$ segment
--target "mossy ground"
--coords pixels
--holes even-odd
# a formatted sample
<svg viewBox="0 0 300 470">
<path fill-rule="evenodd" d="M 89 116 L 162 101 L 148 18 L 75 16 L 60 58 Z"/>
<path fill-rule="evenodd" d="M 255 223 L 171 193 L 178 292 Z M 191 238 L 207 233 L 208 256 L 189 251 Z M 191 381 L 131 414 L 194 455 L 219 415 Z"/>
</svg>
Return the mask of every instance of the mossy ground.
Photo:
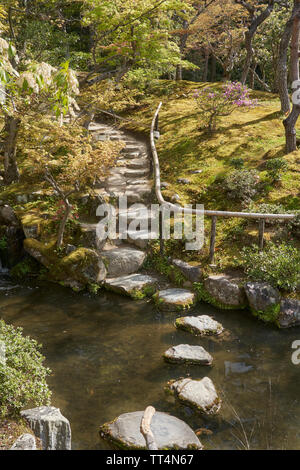
<svg viewBox="0 0 300 470">
<path fill-rule="evenodd" d="M 26 424 L 22 419 L 13 421 L 8 419 L 0 419 L 0 450 L 9 450 L 14 443 L 21 435 L 26 433 L 33 434 L 30 428 Z M 38 447 L 40 444 L 39 440 L 37 440 Z"/>
</svg>

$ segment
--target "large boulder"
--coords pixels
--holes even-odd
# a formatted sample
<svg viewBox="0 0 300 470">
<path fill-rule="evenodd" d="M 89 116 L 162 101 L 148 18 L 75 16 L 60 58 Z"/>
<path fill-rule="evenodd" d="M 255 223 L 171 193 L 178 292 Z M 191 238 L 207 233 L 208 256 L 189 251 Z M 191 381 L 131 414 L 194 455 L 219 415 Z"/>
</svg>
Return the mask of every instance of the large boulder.
<svg viewBox="0 0 300 470">
<path fill-rule="evenodd" d="M 63 416 L 58 408 L 45 406 L 35 408 L 26 410 L 21 412 L 21 416 L 26 420 L 29 426 L 35 434 L 41 441 L 43 450 L 71 450 L 71 430 L 69 421 Z"/>
<path fill-rule="evenodd" d="M 181 363 L 203 365 L 211 365 L 213 361 L 212 356 L 201 346 L 195 346 L 184 344 L 180 344 L 182 345 L 172 346 L 166 351 L 163 356 L 166 361 L 172 363 Z"/>
<path fill-rule="evenodd" d="M 130 274 L 135 273 L 141 268 L 146 257 L 146 252 L 129 247 L 121 247 L 118 248 L 102 252 L 107 268 L 107 273 L 108 277 L 118 277 Z"/>
<path fill-rule="evenodd" d="M 159 450 L 168 450 L 187 449 L 202 450 L 202 445 L 194 432 L 186 423 L 179 419 L 162 412 L 156 412 L 153 417 L 151 423 L 151 428 Z M 146 445 L 145 440 L 140 431 L 140 426 L 144 411 L 137 411 L 123 414 L 113 421 L 102 425 L 100 429 L 100 436 L 108 440 L 121 449 L 138 450 L 146 450 Z"/>
<path fill-rule="evenodd" d="M 191 316 L 181 317 L 175 320 L 175 324 L 176 328 L 184 330 L 196 335 L 204 336 L 209 335 L 218 335 L 222 333 L 224 329 L 222 325 L 210 317 L 206 315 L 196 316 L 198 317 Z"/>
<path fill-rule="evenodd" d="M 252 313 L 259 318 L 266 322 L 274 322 L 277 320 L 280 310 L 280 301 L 281 297 L 279 291 L 273 287 L 269 283 L 263 282 L 249 282 L 245 284 L 245 290 Z"/>
<path fill-rule="evenodd" d="M 174 259 L 173 258 L 172 263 L 176 268 L 180 270 L 181 273 L 187 281 L 189 281 L 192 283 L 196 282 L 200 282 L 203 278 L 202 267 L 199 265 L 195 266 L 191 265 L 190 264 L 178 259 Z"/>
<path fill-rule="evenodd" d="M 247 302 L 244 290 L 240 284 L 240 280 L 221 273 L 220 275 L 211 275 L 205 279 L 203 284 L 201 286 L 199 293 L 201 299 L 217 307 L 224 309 L 241 309 L 246 307 Z"/>
<path fill-rule="evenodd" d="M 194 306 L 196 299 L 196 295 L 192 292 L 188 290 L 179 288 L 172 288 L 166 289 L 160 291 L 154 295 L 154 300 L 158 308 L 163 311 L 179 311 Z"/>
<path fill-rule="evenodd" d="M 194 408 L 200 412 L 209 415 L 217 414 L 221 406 L 221 399 L 220 399 L 213 383 L 210 378 L 204 377 L 203 379 L 197 380 L 193 380 L 189 378 L 186 378 L 175 381 L 173 380 L 168 383 L 167 388 L 180 402 Z"/>
<path fill-rule="evenodd" d="M 300 301 L 295 299 L 291 299 L 285 298 L 287 299 L 282 299 L 280 306 L 280 313 L 277 319 L 277 324 L 282 328 L 286 328 L 294 326 L 300 326 Z"/>
<path fill-rule="evenodd" d="M 11 450 L 23 450 L 21 451 L 28 450 L 36 450 L 36 442 L 35 437 L 31 434 L 28 433 L 21 435 L 14 443 L 10 449 Z"/>
</svg>

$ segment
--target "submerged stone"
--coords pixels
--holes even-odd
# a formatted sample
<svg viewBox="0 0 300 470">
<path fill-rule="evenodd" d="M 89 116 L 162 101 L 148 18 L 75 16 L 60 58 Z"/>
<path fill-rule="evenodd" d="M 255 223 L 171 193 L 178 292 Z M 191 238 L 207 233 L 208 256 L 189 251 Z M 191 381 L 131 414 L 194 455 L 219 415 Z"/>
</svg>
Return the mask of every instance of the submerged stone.
<svg viewBox="0 0 300 470">
<path fill-rule="evenodd" d="M 151 423 L 151 427 L 158 449 L 164 450 L 179 449 L 190 449 L 201 450 L 203 447 L 193 430 L 183 421 L 166 413 L 160 412 L 156 412 L 153 417 Z M 146 445 L 145 440 L 140 431 L 140 426 L 144 411 L 137 411 L 123 414 L 113 421 L 105 424 L 100 427 L 100 436 L 110 441 L 120 448 L 127 449 L 146 449 Z"/>
<path fill-rule="evenodd" d="M 197 380 L 193 380 L 189 378 L 181 379 L 177 381 L 170 381 L 168 384 L 168 388 L 175 396 L 179 401 L 192 407 L 195 408 L 202 413 L 210 415 L 217 414 L 219 411 L 221 406 L 221 402 L 214 385 L 210 378 L 204 377 L 203 379 Z"/>
<path fill-rule="evenodd" d="M 141 298 L 147 295 L 151 295 L 155 290 L 158 283 L 158 280 L 154 277 L 148 275 L 138 274 L 131 274 L 131 275 L 114 278 L 107 278 L 104 285 L 108 289 L 121 294 L 129 296 L 133 298 Z"/>
<path fill-rule="evenodd" d="M 173 363 L 183 363 L 205 365 L 211 365 L 213 361 L 212 356 L 201 346 L 195 346 L 184 344 L 171 347 L 165 352 L 163 356 L 166 361 Z"/>
<path fill-rule="evenodd" d="M 188 290 L 177 288 L 170 288 L 172 289 L 167 289 L 159 291 L 155 296 L 154 299 L 157 305 L 160 310 L 170 311 L 174 311 L 181 310 L 191 307 L 195 304 L 196 298 L 195 294 Z"/>
<path fill-rule="evenodd" d="M 182 329 L 191 333 L 195 335 L 218 335 L 222 333 L 224 329 L 222 325 L 210 317 L 206 315 L 196 316 L 189 316 L 183 317 L 176 319 L 175 324 L 176 328 Z"/>
</svg>

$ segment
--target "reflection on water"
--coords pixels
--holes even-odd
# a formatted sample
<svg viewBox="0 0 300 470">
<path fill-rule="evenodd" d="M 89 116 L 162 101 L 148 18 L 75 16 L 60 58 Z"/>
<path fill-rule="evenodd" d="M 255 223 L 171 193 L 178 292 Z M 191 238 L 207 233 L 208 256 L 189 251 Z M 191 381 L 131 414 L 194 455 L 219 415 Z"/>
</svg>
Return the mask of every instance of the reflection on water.
<svg viewBox="0 0 300 470">
<path fill-rule="evenodd" d="M 24 327 L 24 331 L 42 343 L 47 365 L 54 371 L 49 381 L 53 394 L 53 402 L 71 422 L 74 449 L 106 449 L 108 445 L 98 440 L 98 427 L 122 413 L 144 409 L 151 404 L 161 411 L 166 411 L 188 422 L 193 429 L 206 428 L 213 432 L 204 434 L 200 438 L 207 449 L 240 449 L 249 439 L 250 448 L 300 449 L 299 421 L 300 417 L 300 367 L 291 364 L 292 342 L 300 337 L 300 328 L 280 331 L 266 326 L 253 318 L 246 312 L 220 311 L 204 304 L 189 313 L 209 314 L 224 325 L 226 332 L 222 339 L 194 338 L 189 333 L 177 331 L 173 325 L 176 315 L 158 313 L 152 304 L 141 301 L 135 302 L 113 294 L 103 293 L 96 298 L 86 294 L 78 294 L 53 284 L 36 287 L 17 287 L 11 290 L 0 290 L 0 316 L 10 324 Z M 164 393 L 164 386 L 168 380 L 188 376 L 199 378 L 209 375 L 223 396 L 224 404 L 219 417 L 206 419 L 197 415 L 188 408 L 177 404 Z M 161 357 L 163 352 L 172 345 L 182 343 L 201 344 L 214 356 L 214 367 L 172 365 L 164 363 Z"/>
</svg>

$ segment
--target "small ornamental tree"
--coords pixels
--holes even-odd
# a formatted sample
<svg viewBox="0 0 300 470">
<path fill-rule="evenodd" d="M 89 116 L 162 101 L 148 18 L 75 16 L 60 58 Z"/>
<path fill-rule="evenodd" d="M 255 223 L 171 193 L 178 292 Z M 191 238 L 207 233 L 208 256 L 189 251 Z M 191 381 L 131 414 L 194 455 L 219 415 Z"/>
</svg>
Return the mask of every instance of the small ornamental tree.
<svg viewBox="0 0 300 470">
<path fill-rule="evenodd" d="M 231 115 L 236 109 L 245 110 L 257 106 L 257 100 L 251 100 L 249 96 L 250 89 L 238 82 L 229 82 L 224 84 L 220 90 L 215 90 L 210 87 L 206 87 L 203 89 L 195 91 L 194 96 L 201 113 L 202 118 L 209 133 L 213 133 L 216 129 L 220 118 Z"/>
<path fill-rule="evenodd" d="M 68 61 L 61 65 L 59 69 L 53 67 L 46 63 L 36 63 L 30 62 L 22 66 L 22 72 L 16 71 L 16 65 L 18 61 L 14 47 L 1 37 L 0 39 L 0 109 L 4 116 L 4 126 L 3 130 L 4 138 L 3 144 L 4 162 L 4 184 L 10 184 L 19 180 L 19 172 L 16 158 L 17 148 L 17 140 L 22 118 L 30 111 L 35 110 L 44 112 L 48 110 L 54 112 L 57 118 L 62 118 L 68 111 L 72 115 L 77 107 L 75 96 L 79 93 L 77 80 L 74 72 L 69 69 Z"/>
</svg>

